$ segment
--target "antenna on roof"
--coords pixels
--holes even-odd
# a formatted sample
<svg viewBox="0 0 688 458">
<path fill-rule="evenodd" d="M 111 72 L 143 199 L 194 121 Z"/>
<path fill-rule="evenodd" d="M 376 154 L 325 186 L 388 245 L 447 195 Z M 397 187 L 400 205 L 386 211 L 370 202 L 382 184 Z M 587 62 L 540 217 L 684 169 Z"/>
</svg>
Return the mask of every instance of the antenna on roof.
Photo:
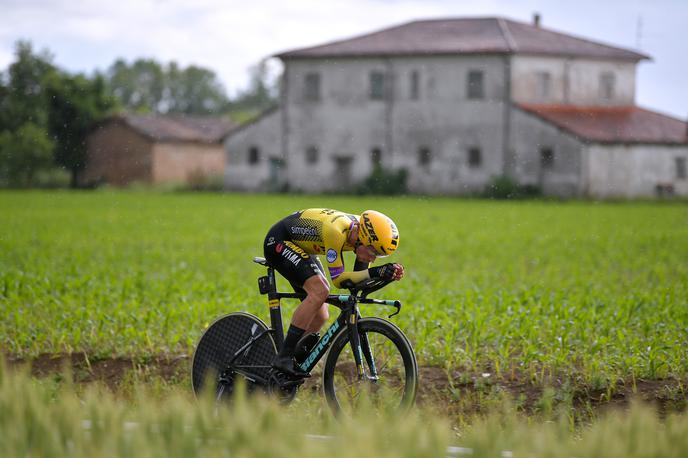
<svg viewBox="0 0 688 458">
<path fill-rule="evenodd" d="M 540 27 L 541 17 L 540 13 L 537 12 L 533 14 L 533 24 L 534 26 L 539 28 Z"/>
</svg>

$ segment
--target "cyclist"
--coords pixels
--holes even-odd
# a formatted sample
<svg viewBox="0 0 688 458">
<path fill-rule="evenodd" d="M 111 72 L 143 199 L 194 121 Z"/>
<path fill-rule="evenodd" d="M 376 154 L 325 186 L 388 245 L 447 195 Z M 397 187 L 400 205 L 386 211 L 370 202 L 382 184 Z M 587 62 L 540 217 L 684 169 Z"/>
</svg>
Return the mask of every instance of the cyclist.
<svg viewBox="0 0 688 458">
<path fill-rule="evenodd" d="M 281 350 L 273 363 L 273 367 L 291 376 L 301 377 L 306 375 L 294 361 L 295 348 L 304 335 L 317 333 L 329 318 L 328 308 L 325 302 L 330 292 L 330 287 L 317 255 L 325 255 L 332 283 L 339 288 L 345 288 L 372 277 L 379 277 L 389 280 L 400 280 L 405 273 L 402 264 L 390 263 L 374 267 L 368 267 L 377 257 L 385 257 L 395 252 L 399 244 L 399 233 L 393 221 L 382 213 L 372 210 L 366 210 L 359 216 L 331 209 L 313 208 L 296 212 L 279 221 L 269 230 L 264 242 L 264 254 L 269 263 L 290 282 L 295 291 L 308 294 L 295 311 Z M 346 251 L 353 251 L 356 256 L 353 271 L 346 271 L 342 254 Z"/>
</svg>

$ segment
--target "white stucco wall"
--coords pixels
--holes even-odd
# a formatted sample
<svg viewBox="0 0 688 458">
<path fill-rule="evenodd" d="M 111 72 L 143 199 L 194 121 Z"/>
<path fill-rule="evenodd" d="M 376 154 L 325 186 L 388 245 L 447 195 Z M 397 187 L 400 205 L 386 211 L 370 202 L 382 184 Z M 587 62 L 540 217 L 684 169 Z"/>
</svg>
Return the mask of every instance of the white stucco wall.
<svg viewBox="0 0 688 458">
<path fill-rule="evenodd" d="M 607 61 L 577 58 L 516 55 L 511 59 L 512 91 L 512 100 L 522 103 L 535 103 L 589 105 L 633 105 L 635 100 L 635 84 L 636 66 L 635 62 L 617 61 Z M 600 95 L 600 75 L 604 73 L 613 73 L 615 77 L 613 97 L 609 100 L 604 100 Z M 537 76 L 539 72 L 548 72 L 551 77 L 550 97 L 546 99 L 539 98 L 537 91 L 538 82 Z"/>
<path fill-rule="evenodd" d="M 505 76 L 505 58 L 500 56 L 465 56 L 459 57 L 407 58 L 395 61 L 396 93 L 392 114 L 394 165 L 409 170 L 409 189 L 416 192 L 457 194 L 481 190 L 492 176 L 503 174 L 503 164 L 506 87 Z M 484 75 L 484 99 L 469 99 L 467 93 L 468 72 L 479 69 Z M 418 151 L 420 147 L 429 147 L 433 156 L 428 168 L 418 167 Z M 478 167 L 468 167 L 468 150 L 475 146 L 481 150 L 482 164 Z M 420 93 L 417 101 L 410 98 L 411 74 L 414 70 L 420 75 Z"/>
<path fill-rule="evenodd" d="M 225 148 L 227 156 L 224 179 L 226 188 L 232 190 L 249 190 L 254 191 L 271 189 L 280 185 L 276 183 L 271 183 L 271 178 L 270 158 L 282 158 L 281 145 L 281 110 L 276 109 L 253 123 L 243 127 L 229 135 L 225 140 Z M 259 154 L 259 161 L 255 164 L 249 164 L 249 150 L 252 146 L 258 148 Z"/>
<path fill-rule="evenodd" d="M 669 184 L 673 186 L 675 194 L 684 196 L 688 195 L 688 179 L 677 179 L 675 157 L 684 157 L 688 161 L 688 145 L 614 145 L 592 144 L 584 150 L 584 165 L 585 175 L 584 190 L 587 195 L 604 198 L 615 197 L 627 198 L 642 197 L 653 197 L 657 195 L 656 188 L 658 184 Z"/>
<path fill-rule="evenodd" d="M 502 165 L 505 82 L 504 58 L 499 56 L 443 56 L 384 59 L 293 60 L 286 63 L 285 76 L 287 91 L 285 101 L 288 131 L 288 151 L 287 155 L 289 179 L 295 188 L 306 190 L 336 189 L 342 182 L 337 176 L 336 157 L 352 157 L 351 182 L 357 182 L 368 176 L 373 168 L 369 152 L 376 147 L 382 149 L 382 163 L 391 168 L 405 167 L 409 172 L 409 189 L 416 192 L 457 193 L 483 186 L 492 175 L 501 173 Z M 473 101 L 467 97 L 467 75 L 470 70 L 483 70 L 485 98 Z M 389 85 L 386 100 L 371 100 L 369 77 L 371 71 L 384 72 Z M 321 100 L 309 101 L 304 98 L 305 75 L 310 72 L 320 73 Z M 483 154 L 483 165 L 480 170 L 467 169 L 467 148 L 479 146 Z M 428 169 L 418 167 L 418 150 L 422 147 L 430 148 L 432 160 Z M 304 159 L 308 146 L 317 146 L 321 157 L 317 164 L 309 166 Z M 411 99 L 410 80 L 413 70 L 419 74 L 419 97 Z"/>
<path fill-rule="evenodd" d="M 548 195 L 573 196 L 581 194 L 582 190 L 582 152 L 585 146 L 579 139 L 531 114 L 514 107 L 512 114 L 512 122 L 510 140 L 513 157 L 513 175 L 519 183 L 537 185 Z M 551 148 L 554 158 L 552 168 L 542 168 L 540 148 Z"/>
</svg>

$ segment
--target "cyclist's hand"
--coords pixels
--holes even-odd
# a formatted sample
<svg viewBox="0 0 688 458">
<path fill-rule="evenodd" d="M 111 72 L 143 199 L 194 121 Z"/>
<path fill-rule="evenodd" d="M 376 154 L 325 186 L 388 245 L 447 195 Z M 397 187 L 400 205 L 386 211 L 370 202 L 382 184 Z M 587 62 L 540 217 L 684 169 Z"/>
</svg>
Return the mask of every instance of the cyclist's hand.
<svg viewBox="0 0 688 458">
<path fill-rule="evenodd" d="M 403 265 L 399 264 L 388 263 L 381 266 L 370 268 L 369 271 L 371 277 L 378 277 L 384 280 L 396 281 L 401 279 L 404 274 L 404 270 Z"/>
<path fill-rule="evenodd" d="M 395 263 L 393 265 L 395 269 L 394 270 L 394 278 L 392 278 L 396 281 L 399 281 L 404 275 L 404 269 L 403 265 Z"/>
</svg>

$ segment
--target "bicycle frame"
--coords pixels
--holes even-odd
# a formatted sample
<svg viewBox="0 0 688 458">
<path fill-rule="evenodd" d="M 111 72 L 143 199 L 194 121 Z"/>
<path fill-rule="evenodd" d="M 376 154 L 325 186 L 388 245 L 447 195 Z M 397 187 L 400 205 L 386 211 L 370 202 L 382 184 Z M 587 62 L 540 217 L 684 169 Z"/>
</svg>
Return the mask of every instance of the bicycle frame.
<svg viewBox="0 0 688 458">
<path fill-rule="evenodd" d="M 361 338 L 358 332 L 357 322 L 361 317 L 358 306 L 359 303 L 392 306 L 398 310 L 389 317 L 398 314 L 402 304 L 397 300 L 379 300 L 366 297 L 368 293 L 375 290 L 375 288 L 367 292 L 360 290 L 351 289 L 350 294 L 336 295 L 329 295 L 326 302 L 339 308 L 341 312 L 336 320 L 323 335 L 300 366 L 302 370 L 309 373 L 325 354 L 331 345 L 334 337 L 339 330 L 344 328 L 348 330 L 349 338 L 357 368 L 357 374 L 361 379 L 365 374 L 362 362 L 364 357 L 370 372 L 369 378 L 377 380 L 377 370 L 371 350 L 365 335 Z M 282 346 L 284 341 L 284 334 L 281 310 L 281 299 L 305 299 L 306 293 L 285 293 L 277 291 L 274 268 L 260 258 L 255 258 L 254 261 L 267 267 L 267 275 L 258 279 L 261 294 L 267 294 L 270 312 L 271 328 L 267 332 L 272 333 L 279 350 Z M 249 347 L 260 336 L 256 336 L 235 353 L 235 357 Z"/>
</svg>

